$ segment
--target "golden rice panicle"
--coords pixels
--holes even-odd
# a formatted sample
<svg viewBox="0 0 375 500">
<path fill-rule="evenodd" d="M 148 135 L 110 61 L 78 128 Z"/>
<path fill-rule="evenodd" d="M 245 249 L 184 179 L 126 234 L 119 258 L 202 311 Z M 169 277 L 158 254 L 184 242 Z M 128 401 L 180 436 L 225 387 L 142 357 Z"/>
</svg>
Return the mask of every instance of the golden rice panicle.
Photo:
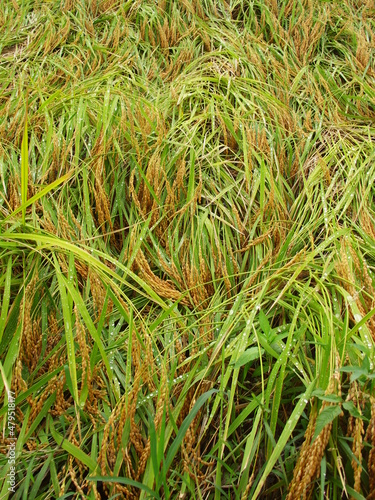
<svg viewBox="0 0 375 500">
<path fill-rule="evenodd" d="M 74 484 L 76 491 L 80 494 L 83 499 L 85 495 L 85 494 L 83 490 L 80 485 L 80 482 L 82 485 L 82 482 L 77 479 L 75 468 L 74 469 L 73 464 L 74 460 L 72 455 L 70 455 L 68 461 L 68 472 L 73 484 Z"/>
<path fill-rule="evenodd" d="M 352 269 L 349 263 L 347 252 L 347 245 L 344 239 L 341 239 L 340 254 L 335 266 L 339 276 L 342 278 L 342 283 L 345 289 L 351 296 L 355 296 L 356 291 L 354 286 L 355 280 L 353 274 Z"/>
<path fill-rule="evenodd" d="M 110 212 L 110 203 L 104 187 L 104 177 L 105 173 L 104 164 L 104 157 L 108 152 L 110 143 L 105 139 L 103 130 L 102 129 L 95 143 L 92 151 L 92 155 L 94 159 L 94 164 L 93 169 L 95 176 L 95 184 L 93 189 L 98 222 L 99 225 L 103 234 L 105 233 L 105 223 L 107 222 L 112 231 L 113 227 Z"/>
<path fill-rule="evenodd" d="M 71 406 L 72 406 L 73 400 L 71 396 L 66 396 L 64 392 L 64 388 L 66 381 L 65 373 L 64 373 L 58 377 L 56 381 L 55 387 L 56 393 L 56 398 L 53 409 L 51 411 L 51 415 L 56 417 L 60 417 L 60 416 L 65 414 L 65 417 L 69 420 L 73 420 L 73 417 L 66 414 L 66 410 Z"/>
<path fill-rule="evenodd" d="M 98 461 L 103 476 L 113 475 L 113 470 L 116 461 L 117 455 L 116 451 L 120 451 L 121 447 L 115 440 L 116 433 L 116 422 L 119 421 L 121 434 L 122 436 L 123 425 L 120 424 L 126 420 L 126 396 L 124 395 L 112 412 L 107 422 L 104 427 L 101 448 L 99 452 Z M 135 478 L 135 473 L 127 449 L 123 451 L 128 478 Z M 122 493 L 124 498 L 136 498 L 132 491 L 132 487 L 127 488 L 116 484 L 113 492 Z M 110 490 L 108 485 L 104 483 L 104 488 L 108 496 Z"/>
<path fill-rule="evenodd" d="M 368 267 L 363 257 L 360 258 L 357 252 L 349 245 L 350 254 L 354 269 L 356 279 L 361 284 L 361 293 L 355 293 L 354 297 L 359 311 L 362 317 L 372 310 L 374 306 L 374 300 L 375 292 L 372 279 L 371 278 L 368 271 Z M 375 317 L 370 317 L 367 322 L 367 325 L 370 331 L 372 337 L 375 341 Z"/>
<path fill-rule="evenodd" d="M 363 420 L 360 418 L 356 418 L 354 423 L 353 428 L 352 434 L 353 440 L 352 450 L 355 456 L 351 462 L 354 473 L 354 490 L 359 493 L 361 489 L 361 476 L 363 467 L 362 466 L 362 459 L 363 439 L 364 429 Z"/>
<path fill-rule="evenodd" d="M 76 237 L 75 228 L 73 228 L 65 217 L 62 212 L 58 212 L 58 234 L 64 239 L 68 241 L 71 241 L 76 239 Z"/>
<path fill-rule="evenodd" d="M 169 37 L 169 32 L 168 21 L 166 17 L 164 24 L 163 25 L 161 24 L 159 18 L 157 22 L 158 37 L 161 48 L 165 49 L 169 47 L 169 41 L 168 43 Z"/>
<path fill-rule="evenodd" d="M 88 273 L 90 281 L 91 292 L 94 304 L 97 314 L 97 321 L 103 312 L 104 307 L 107 293 L 104 285 L 98 274 L 91 268 Z M 113 303 L 111 299 L 109 299 L 107 304 L 107 308 L 106 312 L 107 316 L 111 311 L 113 307 Z"/>
<path fill-rule="evenodd" d="M 162 418 L 164 410 L 169 401 L 168 396 L 168 384 L 167 373 L 165 369 L 163 369 L 161 374 L 159 395 L 156 407 L 156 410 L 154 419 L 155 429 L 158 430 L 162 422 Z"/>
<path fill-rule="evenodd" d="M 22 331 L 20 343 L 20 356 L 21 360 L 28 368 L 31 372 L 34 370 L 38 363 L 41 351 L 42 344 L 41 323 L 41 319 L 39 318 L 33 320 L 31 316 L 31 311 L 33 302 L 35 295 L 35 286 L 38 280 L 38 276 L 35 276 L 26 287 L 25 294 L 23 302 L 24 306 Z"/>
<path fill-rule="evenodd" d="M 188 284 L 193 301 L 198 310 L 203 310 L 205 306 L 207 298 L 208 298 L 206 289 L 203 285 L 203 281 L 200 273 L 193 262 L 190 267 L 190 274 Z"/>
<path fill-rule="evenodd" d="M 314 406 L 310 414 L 309 422 L 305 433 L 305 437 L 293 475 L 293 479 L 289 486 L 289 492 L 286 500 L 300 500 L 301 490 L 302 490 L 301 481 L 304 476 L 306 467 L 309 461 L 311 441 L 315 431 L 316 420 L 317 416 L 316 407 Z"/>
<path fill-rule="evenodd" d="M 129 398 L 129 409 L 127 417 L 130 419 L 130 441 L 134 447 L 136 453 L 138 457 L 142 456 L 144 449 L 144 445 L 143 438 L 135 419 L 137 399 L 140 388 L 140 383 L 142 377 L 140 372 L 139 375 L 137 373 L 135 382 Z M 120 421 L 119 430 L 121 429 L 121 432 L 118 432 L 118 443 L 122 442 L 121 441 L 123 425 L 124 425 L 124 420 Z"/>
<path fill-rule="evenodd" d="M 85 329 L 80 320 L 77 306 L 75 305 L 74 309 L 76 321 L 76 338 L 78 343 L 82 361 L 82 367 L 81 384 L 80 395 L 86 385 L 90 391 L 91 385 L 91 380 L 90 359 L 88 346 L 86 338 L 86 334 Z"/>
<path fill-rule="evenodd" d="M 7 191 L 8 195 L 7 196 L 7 201 L 9 205 L 10 210 L 13 211 L 19 207 L 20 205 L 19 187 L 20 183 L 17 173 L 15 173 L 11 176 L 9 176 L 8 180 Z"/>
<path fill-rule="evenodd" d="M 139 468 L 139 461 L 142 456 L 145 457 L 145 447 L 142 435 L 135 420 L 136 409 L 138 394 L 141 387 L 141 382 L 147 378 L 146 374 L 147 370 L 146 362 L 143 362 L 140 354 L 140 347 L 135 334 L 133 334 L 132 343 L 132 355 L 134 370 L 134 381 L 133 386 L 129 394 L 124 396 L 116 409 L 112 414 L 105 428 L 102 448 L 100 454 L 102 472 L 104 475 L 107 465 L 107 459 L 110 470 L 113 470 L 119 450 L 121 450 L 121 446 L 123 431 L 126 421 L 130 421 L 130 429 L 129 442 L 125 450 L 123 450 L 125 465 L 130 478 L 137 478 L 137 471 L 135 471 L 131 457 L 131 446 L 134 446 L 134 451 L 138 458 L 137 461 Z M 125 498 L 132 498 L 133 493 L 131 487 L 123 488 L 118 489 L 116 484 L 115 491 L 121 491 L 125 496 Z M 110 436 L 110 428 L 113 429 Z"/>
<path fill-rule="evenodd" d="M 357 47 L 355 57 L 358 65 L 363 72 L 368 65 L 370 58 L 371 50 L 371 46 L 369 42 L 367 42 L 366 38 L 366 34 L 362 28 L 361 32 L 357 33 Z M 373 71 L 370 65 L 369 71 Z"/>
<path fill-rule="evenodd" d="M 22 373 L 22 362 L 20 358 L 18 358 L 15 365 L 14 373 L 12 381 L 12 389 L 15 393 L 16 397 L 22 392 L 25 392 L 27 389 L 27 384 L 23 378 Z"/>
<path fill-rule="evenodd" d="M 157 252 L 157 253 L 159 261 L 162 267 L 164 272 L 169 274 L 170 277 L 177 282 L 180 288 L 185 288 L 183 278 L 177 268 L 177 267 L 174 262 L 170 255 L 170 253 L 167 247 L 165 248 L 166 252 L 170 259 L 170 263 L 167 262 L 161 252 L 159 248 Z"/>
<path fill-rule="evenodd" d="M 61 361 L 61 357 L 59 351 L 52 352 L 58 343 L 61 338 L 61 334 L 56 317 L 56 312 L 53 310 L 48 313 L 48 325 L 46 347 L 44 354 L 44 361 L 38 373 L 39 375 L 50 372 L 56 369 L 60 365 Z"/>
<path fill-rule="evenodd" d="M 290 500 L 296 500 L 302 498 L 305 500 L 308 496 L 311 484 L 320 474 L 320 464 L 330 437 L 332 427 L 332 423 L 326 425 L 312 444 L 310 444 L 306 459 L 303 465 L 294 477 L 298 478 L 296 482 L 293 478 L 294 489 L 289 492 L 287 499 Z M 322 405 L 322 410 L 328 405 Z"/>
<path fill-rule="evenodd" d="M 104 427 L 101 448 L 99 452 L 98 460 L 101 470 L 103 476 L 107 475 L 108 469 L 111 470 L 116 457 L 114 451 L 115 447 L 114 438 L 114 434 L 115 422 L 122 410 L 125 403 L 124 396 L 118 403 L 116 407 L 112 411 L 111 415 L 109 417 L 107 422 Z"/>
<path fill-rule="evenodd" d="M 145 347 L 145 352 L 143 355 L 145 367 L 143 371 L 143 382 L 147 385 L 150 392 L 154 392 L 156 389 L 154 380 L 153 376 L 157 370 L 157 368 L 152 347 L 152 341 L 151 337 L 146 329 L 141 322 L 140 327 L 142 331 L 142 337 L 144 341 Z"/>
<path fill-rule="evenodd" d="M 163 209 L 164 209 L 164 213 L 166 214 L 166 218 L 169 222 L 171 219 L 175 210 L 176 201 L 175 192 L 167 178 L 165 178 L 165 186 L 167 191 L 167 195 L 165 201 Z M 166 173 L 164 171 L 164 177 L 166 177 Z"/>
<path fill-rule="evenodd" d="M 76 488 L 79 493 L 83 492 L 82 488 L 86 488 L 87 484 L 88 483 L 84 480 L 84 476 L 88 468 L 79 460 L 71 455 L 70 454 L 68 461 L 68 471 Z M 82 439 L 80 435 L 78 441 L 76 434 L 76 429 L 72 426 L 70 431 L 68 435 L 68 441 L 78 448 L 80 448 Z M 79 473 L 79 477 L 77 478 L 76 468 L 78 468 Z"/>
<path fill-rule="evenodd" d="M 200 448 L 200 444 L 198 440 L 199 433 L 197 431 L 202 415 L 202 408 L 194 418 L 187 431 L 183 440 L 182 450 L 183 464 L 184 469 L 194 480 L 203 480 L 208 472 L 204 473 L 198 468 L 203 464 L 206 469 L 215 466 L 217 462 L 206 462 L 201 457 Z M 192 397 L 188 411 L 188 414 L 190 412 L 195 403 L 197 398 L 206 391 L 208 390 L 211 384 L 207 381 L 203 381 L 199 388 L 196 390 L 192 391 Z"/>
<path fill-rule="evenodd" d="M 160 278 L 152 271 L 148 262 L 142 250 L 139 250 L 136 259 L 136 263 L 142 277 L 152 288 L 152 289 L 162 297 L 177 300 L 181 298 L 181 293 L 176 288 L 170 281 L 166 281 Z M 189 305 L 188 299 L 184 298 L 181 301 L 182 304 Z"/>
<path fill-rule="evenodd" d="M 361 489 L 362 460 L 363 441 L 364 429 L 363 418 L 357 418 L 351 415 L 348 421 L 347 436 L 353 439 L 352 450 L 355 458 L 352 459 L 351 463 L 354 474 L 354 490 L 359 493 Z M 355 381 L 351 386 L 348 394 L 347 401 L 352 401 L 356 406 L 358 411 L 361 413 L 361 389 Z"/>
<path fill-rule="evenodd" d="M 111 218 L 110 209 L 110 203 L 107 195 L 104 188 L 103 183 L 103 179 L 96 177 L 95 187 L 94 190 L 94 194 L 98 223 L 102 233 L 105 234 L 106 229 L 105 225 L 107 222 L 112 232 L 113 230 L 113 226 Z"/>
<path fill-rule="evenodd" d="M 332 421 L 325 426 L 313 442 L 312 439 L 314 435 L 317 415 L 316 411 L 312 410 L 308 426 L 305 435 L 305 440 L 302 446 L 299 458 L 295 467 L 293 475 L 293 479 L 289 487 L 289 491 L 287 496 L 287 500 L 306 500 L 310 495 L 312 482 L 320 476 L 320 465 L 331 434 L 332 426 Z M 326 395 L 333 394 L 340 394 L 341 388 L 338 371 L 331 376 L 329 385 L 326 391 Z M 324 400 L 321 408 L 320 413 L 327 407 L 332 404 Z"/>
<path fill-rule="evenodd" d="M 366 204 L 365 200 L 360 214 L 361 227 L 365 232 L 371 238 L 375 240 L 375 226 L 373 221 L 371 217 L 369 208 L 366 205 Z M 364 200 L 366 199 L 364 196 Z"/>
</svg>

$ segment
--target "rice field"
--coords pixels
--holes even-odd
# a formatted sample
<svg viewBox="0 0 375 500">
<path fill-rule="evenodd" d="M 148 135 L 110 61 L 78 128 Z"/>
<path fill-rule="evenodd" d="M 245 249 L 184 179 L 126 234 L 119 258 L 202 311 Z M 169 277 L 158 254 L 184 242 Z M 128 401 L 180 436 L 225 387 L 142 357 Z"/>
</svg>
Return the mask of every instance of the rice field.
<svg viewBox="0 0 375 500">
<path fill-rule="evenodd" d="M 0 7 L 0 391 L 0 499 L 27 500 L 66 498 L 78 499 L 269 500 L 375 499 L 375 2 L 371 0 L 47 0 L 1 0 Z"/>
</svg>

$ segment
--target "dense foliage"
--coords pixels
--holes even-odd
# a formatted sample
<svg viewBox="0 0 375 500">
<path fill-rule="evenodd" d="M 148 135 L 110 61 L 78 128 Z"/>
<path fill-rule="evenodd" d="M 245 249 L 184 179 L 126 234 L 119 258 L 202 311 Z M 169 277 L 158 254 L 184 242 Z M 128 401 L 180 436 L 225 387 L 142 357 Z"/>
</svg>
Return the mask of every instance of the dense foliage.
<svg viewBox="0 0 375 500">
<path fill-rule="evenodd" d="M 375 288 L 375 68 L 375 5 L 373 0 L 168 0 L 160 1 L 126 0 L 1 0 L 0 5 L 0 329 L 1 449 L 0 498 L 7 498 L 9 473 L 8 388 L 16 393 L 16 499 L 78 498 L 255 499 L 375 499 L 375 400 L 374 396 Z"/>
</svg>

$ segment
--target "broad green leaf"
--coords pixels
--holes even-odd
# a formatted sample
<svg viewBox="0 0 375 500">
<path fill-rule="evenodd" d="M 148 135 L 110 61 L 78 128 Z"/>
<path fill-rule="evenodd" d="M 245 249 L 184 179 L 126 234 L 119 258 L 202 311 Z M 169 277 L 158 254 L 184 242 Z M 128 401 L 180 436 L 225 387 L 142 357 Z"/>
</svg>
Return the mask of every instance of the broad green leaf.
<svg viewBox="0 0 375 500">
<path fill-rule="evenodd" d="M 150 498 L 160 499 L 160 496 L 154 492 L 148 487 L 141 483 L 133 480 L 122 477 L 102 476 L 97 476 L 88 478 L 90 481 L 116 483 L 122 484 L 135 487 L 148 493 L 152 497 Z"/>
<path fill-rule="evenodd" d="M 265 314 L 262 309 L 260 309 L 259 314 L 259 320 L 260 326 L 262 330 L 266 337 L 267 338 L 269 338 L 271 330 L 271 328 L 268 320 Z"/>
<path fill-rule="evenodd" d="M 328 394 L 326 395 L 324 390 L 322 389 L 318 389 L 313 392 L 312 396 L 317 398 L 323 401 L 326 401 L 332 403 L 341 403 L 343 399 L 339 396 L 334 394 Z"/>
<path fill-rule="evenodd" d="M 260 349 L 257 347 L 251 347 L 242 353 L 239 357 L 235 363 L 230 363 L 233 364 L 234 369 L 238 368 L 256 359 L 257 359 L 264 354 L 264 349 Z"/>
<path fill-rule="evenodd" d="M 336 405 L 332 405 L 324 408 L 319 414 L 316 421 L 316 425 L 314 434 L 312 442 L 317 438 L 326 425 L 330 424 L 331 422 L 341 414 L 342 410 L 340 406 Z"/>
<path fill-rule="evenodd" d="M 351 416 L 356 418 L 363 419 L 364 419 L 364 416 L 362 415 L 354 404 L 353 401 L 347 401 L 342 404 L 342 407 L 349 412 Z"/>
<path fill-rule="evenodd" d="M 75 445 L 70 442 L 64 438 L 61 434 L 57 432 L 54 425 L 53 419 L 50 415 L 48 420 L 49 426 L 52 436 L 58 445 L 70 454 L 80 461 L 89 468 L 91 472 L 94 472 L 98 466 L 97 462 L 92 458 Z"/>
</svg>

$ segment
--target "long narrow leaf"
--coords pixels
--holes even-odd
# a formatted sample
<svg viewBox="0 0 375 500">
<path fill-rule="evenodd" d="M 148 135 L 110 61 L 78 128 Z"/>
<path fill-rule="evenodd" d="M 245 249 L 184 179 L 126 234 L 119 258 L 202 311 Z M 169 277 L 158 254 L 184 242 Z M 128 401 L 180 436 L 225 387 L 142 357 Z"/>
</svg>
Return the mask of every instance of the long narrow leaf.
<svg viewBox="0 0 375 500">
<path fill-rule="evenodd" d="M 21 206 L 16 209 L 1 222 L 4 223 L 16 215 L 21 211 L 24 215 L 26 208 L 30 206 L 37 201 L 43 198 L 47 194 L 57 187 L 61 184 L 68 180 L 72 175 L 74 171 L 71 171 L 46 186 L 37 193 L 30 198 L 23 201 Z"/>
<path fill-rule="evenodd" d="M 91 473 L 95 471 L 98 465 L 97 462 L 76 446 L 63 437 L 55 428 L 52 417 L 48 419 L 50 429 L 52 436 L 58 445 L 85 465 L 90 468 Z"/>
<path fill-rule="evenodd" d="M 55 265 L 59 288 L 64 319 L 65 334 L 67 349 L 68 362 L 73 391 L 73 396 L 76 403 L 79 404 L 77 377 L 76 363 L 73 332 L 72 317 L 72 312 L 69 306 L 68 298 L 66 292 L 66 288 L 61 270 L 59 264 L 55 255 L 54 256 Z"/>
</svg>

